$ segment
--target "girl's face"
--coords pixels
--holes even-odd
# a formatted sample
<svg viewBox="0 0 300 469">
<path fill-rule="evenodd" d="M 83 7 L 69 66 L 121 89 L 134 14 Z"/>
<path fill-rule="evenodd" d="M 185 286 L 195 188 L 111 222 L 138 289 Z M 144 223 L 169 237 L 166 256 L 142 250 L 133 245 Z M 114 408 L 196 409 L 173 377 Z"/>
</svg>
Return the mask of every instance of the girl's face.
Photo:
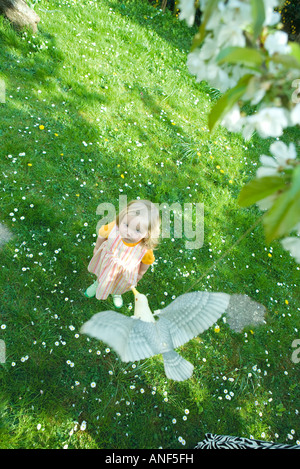
<svg viewBox="0 0 300 469">
<path fill-rule="evenodd" d="M 148 231 L 148 222 L 147 217 L 141 215 L 136 215 L 136 211 L 133 205 L 129 208 L 132 209 L 120 220 L 119 227 L 119 231 L 123 241 L 130 243 L 137 243 L 147 235 Z"/>
</svg>

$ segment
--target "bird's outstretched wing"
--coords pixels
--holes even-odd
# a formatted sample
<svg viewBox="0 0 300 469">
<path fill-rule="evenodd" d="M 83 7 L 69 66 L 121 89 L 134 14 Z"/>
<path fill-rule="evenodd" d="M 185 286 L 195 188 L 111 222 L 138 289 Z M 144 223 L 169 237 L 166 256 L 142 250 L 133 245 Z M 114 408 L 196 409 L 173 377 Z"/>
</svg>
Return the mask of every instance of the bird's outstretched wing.
<svg viewBox="0 0 300 469">
<path fill-rule="evenodd" d="M 159 350 L 156 345 L 156 341 L 151 339 L 155 338 L 156 333 L 155 328 L 155 324 L 143 322 L 139 319 L 132 318 L 113 311 L 105 311 L 96 314 L 90 318 L 87 322 L 82 325 L 80 332 L 95 338 L 104 342 L 114 349 L 119 356 L 123 362 L 136 361 L 158 354 Z"/>
<path fill-rule="evenodd" d="M 169 332 L 172 340 L 174 348 L 181 346 L 213 325 L 221 316 L 225 311 L 229 303 L 230 295 L 224 293 L 204 292 L 198 291 L 184 294 L 180 296 L 165 308 L 161 310 L 158 316 L 158 324 L 166 322 L 168 323 Z"/>
</svg>

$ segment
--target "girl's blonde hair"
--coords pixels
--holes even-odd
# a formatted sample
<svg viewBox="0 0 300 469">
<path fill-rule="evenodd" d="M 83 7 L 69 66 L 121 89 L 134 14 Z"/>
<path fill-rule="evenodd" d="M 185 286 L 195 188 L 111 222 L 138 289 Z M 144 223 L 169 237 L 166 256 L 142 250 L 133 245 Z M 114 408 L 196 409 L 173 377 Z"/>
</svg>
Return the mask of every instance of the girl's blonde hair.
<svg viewBox="0 0 300 469">
<path fill-rule="evenodd" d="M 148 231 L 146 236 L 141 240 L 141 244 L 142 244 L 149 249 L 155 249 L 155 248 L 159 242 L 160 226 L 161 220 L 159 215 L 159 211 L 155 205 L 151 201 L 147 200 L 133 200 L 128 203 L 126 207 L 120 211 L 116 218 L 116 224 L 118 227 L 121 220 L 128 214 L 135 216 L 141 215 L 147 217 L 148 223 Z"/>
</svg>

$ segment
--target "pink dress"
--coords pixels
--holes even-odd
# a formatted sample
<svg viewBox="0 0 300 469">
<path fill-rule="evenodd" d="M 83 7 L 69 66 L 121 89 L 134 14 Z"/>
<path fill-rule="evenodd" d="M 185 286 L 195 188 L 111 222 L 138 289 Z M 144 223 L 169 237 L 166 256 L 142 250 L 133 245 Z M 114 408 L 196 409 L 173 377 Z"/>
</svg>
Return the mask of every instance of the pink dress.
<svg viewBox="0 0 300 469">
<path fill-rule="evenodd" d="M 88 271 L 96 275 L 99 283 L 96 293 L 96 299 L 106 299 L 109 294 L 122 294 L 130 290 L 131 286 L 136 286 L 139 268 L 142 261 L 147 264 L 151 264 L 155 260 L 152 252 L 152 258 L 150 262 L 151 254 L 148 249 L 139 243 L 135 244 L 128 244 L 123 241 L 119 233 L 117 225 L 115 223 L 107 237 L 107 240 L 103 242 L 92 258 L 88 266 Z"/>
</svg>

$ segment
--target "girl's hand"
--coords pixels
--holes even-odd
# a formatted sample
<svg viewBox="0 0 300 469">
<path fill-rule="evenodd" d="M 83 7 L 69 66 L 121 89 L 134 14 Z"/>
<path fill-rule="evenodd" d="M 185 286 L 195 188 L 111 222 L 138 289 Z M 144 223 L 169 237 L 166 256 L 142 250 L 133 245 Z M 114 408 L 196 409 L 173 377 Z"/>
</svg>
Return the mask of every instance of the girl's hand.
<svg viewBox="0 0 300 469">
<path fill-rule="evenodd" d="M 140 281 L 143 276 L 146 272 L 150 266 L 151 265 L 141 263 L 140 267 L 138 272 L 137 281 Z"/>
</svg>

